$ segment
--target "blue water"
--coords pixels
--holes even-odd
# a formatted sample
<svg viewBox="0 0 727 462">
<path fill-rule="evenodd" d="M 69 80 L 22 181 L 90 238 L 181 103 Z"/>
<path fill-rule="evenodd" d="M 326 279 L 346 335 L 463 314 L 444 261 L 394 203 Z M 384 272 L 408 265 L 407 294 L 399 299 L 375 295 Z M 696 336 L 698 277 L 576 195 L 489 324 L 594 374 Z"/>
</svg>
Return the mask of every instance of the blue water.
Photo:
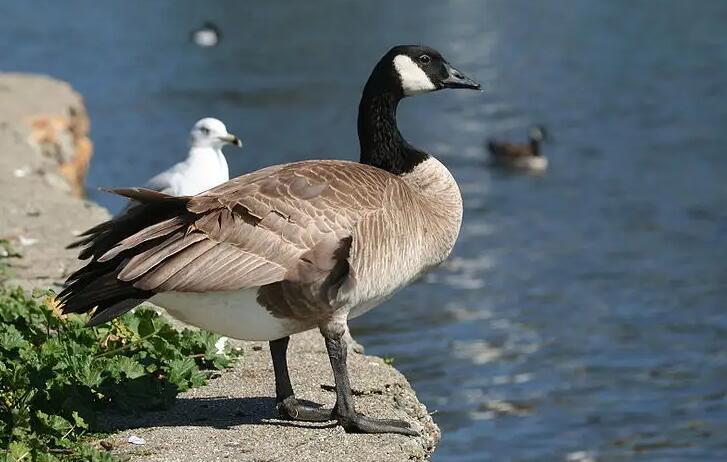
<svg viewBox="0 0 727 462">
<path fill-rule="evenodd" d="M 98 7 L 95 2 L 5 2 L 0 10 L 1 70 L 43 72 L 69 81 L 87 99 L 96 151 L 88 181 L 90 197 L 114 209 L 120 203 L 95 187 L 136 185 L 182 156 L 189 126 L 201 116 L 218 116 L 246 141 L 244 151 L 229 150 L 228 158 L 234 174 L 297 158 L 357 158 L 355 121 L 359 92 L 374 62 L 394 43 L 420 42 L 439 48 L 452 63 L 481 80 L 485 93 L 449 91 L 405 101 L 399 112 L 401 129 L 411 141 L 435 154 L 448 165 L 460 183 L 466 203 L 461 237 L 449 263 L 353 324 L 354 333 L 373 354 L 393 356 L 444 431 L 434 461 L 727 461 L 727 26 L 727 1 L 452 1 L 330 2 L 114 2 Z M 530 123 L 545 123 L 555 140 L 545 146 L 552 168 L 543 176 L 506 175 L 484 168 L 482 142 L 491 135 L 522 139 Z M 216 21 L 225 32 L 220 47 L 198 49 L 188 42 L 188 32 L 207 18 Z"/>
</svg>

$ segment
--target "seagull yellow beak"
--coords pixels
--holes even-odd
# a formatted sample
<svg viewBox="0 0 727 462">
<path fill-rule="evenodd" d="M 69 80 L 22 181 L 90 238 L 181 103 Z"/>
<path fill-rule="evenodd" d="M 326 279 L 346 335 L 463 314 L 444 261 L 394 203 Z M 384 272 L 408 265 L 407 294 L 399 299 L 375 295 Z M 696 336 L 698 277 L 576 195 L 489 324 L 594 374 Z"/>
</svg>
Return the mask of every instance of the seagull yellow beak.
<svg viewBox="0 0 727 462">
<path fill-rule="evenodd" d="M 239 147 L 242 147 L 242 143 L 241 139 L 236 136 L 237 135 L 227 133 L 229 134 L 221 136 L 220 139 L 227 143 L 229 143 L 235 145 Z"/>
</svg>

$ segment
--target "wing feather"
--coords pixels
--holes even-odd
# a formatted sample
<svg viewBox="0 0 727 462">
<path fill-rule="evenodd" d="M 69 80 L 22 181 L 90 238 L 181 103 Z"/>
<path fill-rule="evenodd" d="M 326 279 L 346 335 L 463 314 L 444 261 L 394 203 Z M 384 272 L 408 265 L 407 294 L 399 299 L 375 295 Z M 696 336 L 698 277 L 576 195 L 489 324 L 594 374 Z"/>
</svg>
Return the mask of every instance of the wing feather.
<svg viewBox="0 0 727 462">
<path fill-rule="evenodd" d="M 402 179 L 377 168 L 348 161 L 304 161 L 265 168 L 234 179 L 197 196 L 175 198 L 147 190 L 133 189 L 118 191 L 121 195 L 141 201 L 140 205 L 86 233 L 82 240 L 82 256 L 93 257 L 87 265 L 69 277 L 69 284 L 60 295 L 66 312 L 83 312 L 97 307 L 92 324 L 111 319 L 157 293 L 168 291 L 197 292 L 223 291 L 259 287 L 259 297 L 281 316 L 295 316 L 296 310 L 318 309 L 324 305 L 333 306 L 339 290 L 350 295 L 364 269 L 375 272 L 370 279 L 379 284 L 387 258 L 376 260 L 366 252 L 385 252 L 411 240 L 405 237 L 418 234 L 396 224 L 395 216 L 410 216 L 412 209 L 407 198 L 409 187 Z M 381 245 L 361 245 L 362 229 L 375 230 L 366 237 L 380 239 L 385 226 L 396 226 Z M 388 281 L 395 286 L 402 281 Z M 366 261 L 379 264 L 366 266 Z"/>
<path fill-rule="evenodd" d="M 124 266 L 123 270 L 119 273 L 118 278 L 123 281 L 132 281 L 142 276 L 169 257 L 206 238 L 206 236 L 200 233 L 185 236 L 183 232 L 179 232 L 157 245 L 135 256 Z"/>
<path fill-rule="evenodd" d="M 125 265 L 119 275 L 120 280 L 130 282 L 138 289 L 157 292 L 168 291 L 186 291 L 201 292 L 256 287 L 290 279 L 304 282 L 303 270 L 311 275 L 318 271 L 321 278 L 336 266 L 337 257 L 333 255 L 343 239 L 349 239 L 358 221 L 375 210 L 380 210 L 390 182 L 399 180 L 385 171 L 357 163 L 341 161 L 307 161 L 266 168 L 234 179 L 200 195 L 189 198 L 186 209 L 194 218 L 173 218 L 143 229 L 118 243 L 101 258 L 110 259 L 131 248 L 140 249 Z M 141 249 L 156 239 L 164 239 L 149 248 Z"/>
<path fill-rule="evenodd" d="M 136 288 L 144 290 L 162 291 L 173 290 L 175 286 L 175 277 L 183 268 L 216 244 L 208 239 L 204 239 L 187 247 L 170 257 L 161 264 L 155 267 L 145 274 L 138 280 L 133 283 Z"/>
</svg>

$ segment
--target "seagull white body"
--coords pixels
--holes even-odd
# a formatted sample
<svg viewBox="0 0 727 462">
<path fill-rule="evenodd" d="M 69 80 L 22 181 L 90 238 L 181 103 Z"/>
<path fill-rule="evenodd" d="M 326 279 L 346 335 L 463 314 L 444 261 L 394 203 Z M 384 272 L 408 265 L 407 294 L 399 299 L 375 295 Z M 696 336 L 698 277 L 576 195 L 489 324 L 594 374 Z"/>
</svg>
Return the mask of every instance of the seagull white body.
<svg viewBox="0 0 727 462">
<path fill-rule="evenodd" d="M 222 148 L 227 144 L 241 145 L 239 140 L 235 135 L 229 134 L 224 124 L 220 120 L 212 118 L 204 118 L 197 122 L 190 132 L 190 148 L 186 159 L 152 178 L 146 183 L 144 187 L 175 196 L 199 194 L 229 180 L 229 168 Z"/>
<path fill-rule="evenodd" d="M 153 177 L 145 184 L 146 188 L 152 189 L 175 196 L 188 195 L 196 195 L 229 180 L 229 168 L 225 157 L 221 149 L 209 147 L 191 147 L 187 159 L 178 163 L 169 169 Z"/>
</svg>

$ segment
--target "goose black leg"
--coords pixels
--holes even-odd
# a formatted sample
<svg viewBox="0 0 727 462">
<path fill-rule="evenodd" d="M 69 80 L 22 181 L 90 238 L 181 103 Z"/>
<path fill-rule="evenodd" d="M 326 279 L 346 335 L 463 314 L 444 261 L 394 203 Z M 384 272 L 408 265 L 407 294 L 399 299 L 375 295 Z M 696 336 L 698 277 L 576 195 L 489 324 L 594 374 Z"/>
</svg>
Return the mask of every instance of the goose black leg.
<svg viewBox="0 0 727 462">
<path fill-rule="evenodd" d="M 278 412 L 285 418 L 292 420 L 320 422 L 333 420 L 332 413 L 332 409 L 305 405 L 299 402 L 295 397 L 292 387 L 289 375 L 287 361 L 287 350 L 289 339 L 289 335 L 283 338 L 269 342 L 274 369 L 276 388 L 276 399 Z"/>
<path fill-rule="evenodd" d="M 401 420 L 387 419 L 373 419 L 359 413 L 355 410 L 351 388 L 347 370 L 347 347 L 341 335 L 334 338 L 324 335 L 326 346 L 333 371 L 336 391 L 336 404 L 333 411 L 334 416 L 347 432 L 370 433 L 396 433 L 413 436 L 419 435 L 407 422 Z"/>
</svg>

